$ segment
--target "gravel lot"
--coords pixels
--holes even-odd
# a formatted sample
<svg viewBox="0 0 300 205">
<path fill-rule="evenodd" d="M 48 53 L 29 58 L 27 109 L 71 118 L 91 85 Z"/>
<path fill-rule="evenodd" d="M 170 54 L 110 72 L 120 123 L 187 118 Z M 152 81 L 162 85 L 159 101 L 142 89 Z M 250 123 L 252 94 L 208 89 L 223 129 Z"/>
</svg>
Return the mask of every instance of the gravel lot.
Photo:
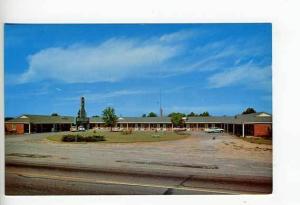
<svg viewBox="0 0 300 205">
<path fill-rule="evenodd" d="M 7 136 L 5 140 L 5 145 L 6 161 L 9 162 L 15 161 L 20 162 L 25 162 L 55 164 L 101 168 L 105 168 L 141 170 L 150 170 L 168 173 L 170 172 L 187 173 L 195 175 L 202 173 L 225 174 L 261 176 L 272 176 L 272 145 L 260 145 L 247 142 L 237 137 L 229 135 L 225 133 L 219 134 L 209 134 L 202 132 L 191 132 L 191 136 L 185 139 L 170 141 L 143 143 L 105 143 L 75 144 L 57 143 L 47 140 L 46 137 L 54 133 L 33 134 L 29 135 Z"/>
</svg>

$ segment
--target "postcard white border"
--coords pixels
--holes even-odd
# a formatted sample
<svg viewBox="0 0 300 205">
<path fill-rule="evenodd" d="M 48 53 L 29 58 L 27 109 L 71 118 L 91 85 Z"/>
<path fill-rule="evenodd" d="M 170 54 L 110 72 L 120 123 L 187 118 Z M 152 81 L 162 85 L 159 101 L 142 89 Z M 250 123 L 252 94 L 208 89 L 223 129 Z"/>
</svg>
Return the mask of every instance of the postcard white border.
<svg viewBox="0 0 300 205">
<path fill-rule="evenodd" d="M 269 22 L 273 24 L 273 92 L 274 158 L 274 190 L 272 195 L 212 196 L 103 196 L 71 196 L 65 197 L 59 196 L 21 197 L 3 196 L 4 164 L 4 114 L 3 95 L 4 87 L 3 82 L 0 86 L 1 92 L 0 122 L 1 134 L 1 204 L 20 204 L 24 205 L 41 204 L 68 204 L 72 205 L 83 204 L 126 204 L 130 205 L 151 204 L 228 204 L 232 205 L 241 204 L 262 204 L 267 205 L 272 204 L 299 204 L 300 200 L 299 192 L 300 176 L 299 164 L 300 149 L 299 112 L 300 102 L 299 91 L 300 73 L 298 45 L 300 33 L 299 20 L 299 5 L 297 0 L 285 1 L 276 0 L 270 1 L 253 0 L 249 1 L 233 0 L 220 1 L 216 0 L 201 1 L 197 0 L 153 0 L 149 1 L 135 0 L 128 0 L 124 1 L 110 0 L 101 1 L 93 0 L 80 1 L 76 0 L 2 0 L 0 6 L 1 23 L 238 23 Z M 1 83 L 4 79 L 3 62 L 3 38 L 1 38 L 1 79 Z M 0 31 L 3 35 L 3 24 Z"/>
</svg>

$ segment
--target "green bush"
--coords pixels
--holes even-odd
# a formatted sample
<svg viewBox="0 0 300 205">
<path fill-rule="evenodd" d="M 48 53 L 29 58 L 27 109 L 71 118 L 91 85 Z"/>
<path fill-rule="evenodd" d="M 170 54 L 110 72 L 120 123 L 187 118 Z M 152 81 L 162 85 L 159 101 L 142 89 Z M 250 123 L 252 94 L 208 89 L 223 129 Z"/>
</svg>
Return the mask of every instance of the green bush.
<svg viewBox="0 0 300 205">
<path fill-rule="evenodd" d="M 62 140 L 64 142 L 92 142 L 105 141 L 105 140 L 104 136 L 96 135 L 86 136 L 78 135 L 80 134 L 75 135 L 67 134 L 68 135 L 63 135 Z"/>
<path fill-rule="evenodd" d="M 128 129 L 130 130 L 123 130 L 122 133 L 123 135 L 127 135 L 132 134 L 132 129 Z"/>
<path fill-rule="evenodd" d="M 187 131 L 175 130 L 177 131 L 173 131 L 178 135 L 190 135 L 190 133 L 185 132 Z"/>
<path fill-rule="evenodd" d="M 86 142 L 92 142 L 105 141 L 104 136 L 96 135 L 92 136 L 89 136 L 85 137 Z"/>
</svg>

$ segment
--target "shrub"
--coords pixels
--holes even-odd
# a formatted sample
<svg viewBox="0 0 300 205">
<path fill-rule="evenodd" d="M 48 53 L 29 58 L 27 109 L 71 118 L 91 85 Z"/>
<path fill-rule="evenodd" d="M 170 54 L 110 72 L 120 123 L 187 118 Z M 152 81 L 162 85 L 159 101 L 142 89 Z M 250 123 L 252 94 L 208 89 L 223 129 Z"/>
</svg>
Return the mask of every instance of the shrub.
<svg viewBox="0 0 300 205">
<path fill-rule="evenodd" d="M 187 131 L 181 130 L 175 130 L 174 132 L 178 135 L 190 135 L 190 133 L 185 132 Z"/>
<path fill-rule="evenodd" d="M 96 135 L 92 136 L 85 137 L 85 141 L 88 142 L 92 142 L 105 141 L 105 140 L 104 136 Z"/>
<path fill-rule="evenodd" d="M 104 136 L 96 135 L 87 136 L 85 137 L 81 135 L 73 135 L 67 134 L 62 137 L 62 141 L 65 142 L 92 142 L 105 141 L 105 140 Z"/>
<path fill-rule="evenodd" d="M 83 136 L 79 135 L 65 135 L 62 137 L 62 141 L 65 142 L 75 142 L 76 140 L 77 137 L 77 142 L 79 138 Z"/>
<path fill-rule="evenodd" d="M 128 129 L 130 130 L 126 130 L 122 131 L 123 136 L 124 135 L 127 135 L 132 134 L 132 129 Z"/>
</svg>

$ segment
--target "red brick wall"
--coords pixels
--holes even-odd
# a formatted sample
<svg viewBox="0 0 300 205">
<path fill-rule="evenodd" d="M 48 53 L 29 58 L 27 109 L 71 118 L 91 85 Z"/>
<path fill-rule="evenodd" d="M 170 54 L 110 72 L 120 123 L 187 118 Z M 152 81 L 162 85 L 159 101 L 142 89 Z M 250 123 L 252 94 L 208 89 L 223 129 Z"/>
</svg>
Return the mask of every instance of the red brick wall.
<svg viewBox="0 0 300 205">
<path fill-rule="evenodd" d="M 24 134 L 24 124 L 7 123 L 6 123 L 5 126 L 6 129 L 5 130 L 9 133 Z"/>
<path fill-rule="evenodd" d="M 255 124 L 254 127 L 254 136 L 257 137 L 266 137 L 270 135 L 270 131 L 272 128 L 271 124 Z"/>
</svg>

